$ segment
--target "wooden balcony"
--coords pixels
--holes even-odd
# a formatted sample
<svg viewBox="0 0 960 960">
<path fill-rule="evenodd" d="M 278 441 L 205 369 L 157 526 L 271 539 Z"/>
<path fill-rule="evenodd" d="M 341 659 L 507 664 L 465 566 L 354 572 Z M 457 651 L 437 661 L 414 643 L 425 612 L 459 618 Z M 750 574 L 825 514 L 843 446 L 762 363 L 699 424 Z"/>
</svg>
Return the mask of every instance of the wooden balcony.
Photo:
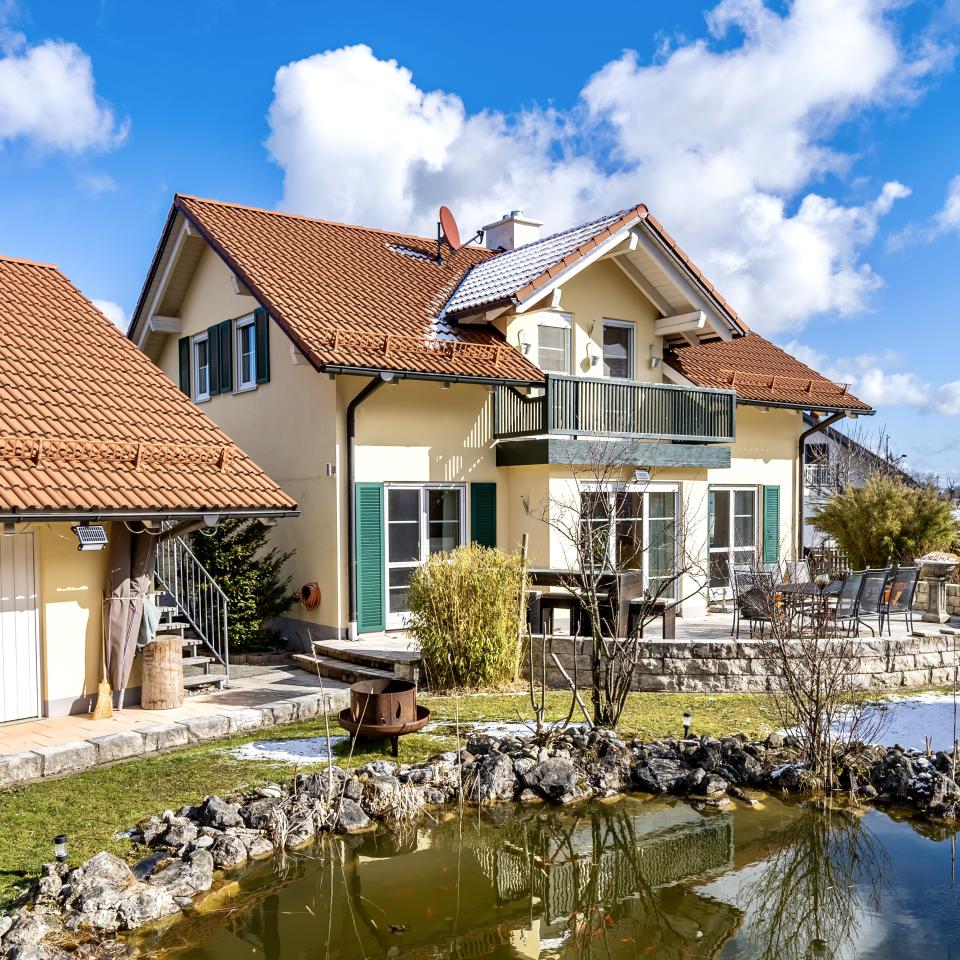
<svg viewBox="0 0 960 960">
<path fill-rule="evenodd" d="M 734 391 L 620 380 L 548 375 L 545 389 L 538 395 L 526 396 L 510 386 L 498 385 L 494 395 L 494 438 L 499 439 L 559 436 L 599 437 L 696 443 L 730 443 L 735 439 L 736 397 Z"/>
</svg>

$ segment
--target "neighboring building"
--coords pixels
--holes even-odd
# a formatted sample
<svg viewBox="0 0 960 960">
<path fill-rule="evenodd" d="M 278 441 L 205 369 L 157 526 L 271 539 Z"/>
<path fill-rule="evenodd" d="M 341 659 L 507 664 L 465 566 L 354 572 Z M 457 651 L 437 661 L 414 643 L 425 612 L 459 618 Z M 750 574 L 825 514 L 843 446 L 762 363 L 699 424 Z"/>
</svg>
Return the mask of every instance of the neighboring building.
<svg viewBox="0 0 960 960">
<path fill-rule="evenodd" d="M 803 488 L 804 546 L 806 550 L 831 543 L 830 539 L 811 525 L 810 518 L 816 509 L 832 496 L 843 491 L 848 486 L 861 487 L 870 476 L 879 474 L 896 477 L 911 485 L 916 483 L 913 477 L 901 467 L 902 457 L 895 457 L 887 451 L 877 452 L 841 430 L 820 424 L 815 417 L 805 413 L 804 423 L 807 430 L 816 428 L 816 432 L 804 439 Z"/>
<path fill-rule="evenodd" d="M 101 653 L 106 626 L 103 611 L 123 545 L 128 567 L 136 537 L 159 539 L 163 521 L 182 531 L 227 516 L 295 516 L 297 505 L 118 331 L 54 266 L 0 256 L 0 590 L 0 721 L 90 711 L 101 675 Z M 139 666 L 113 684 L 126 686 L 126 704 L 139 700 Z M 81 536 L 87 541 L 104 532 L 105 549 L 78 551 Z M 120 604 L 131 599 L 118 594 Z"/>
<path fill-rule="evenodd" d="M 303 518 L 278 530 L 277 545 L 297 550 L 292 566 L 297 584 L 316 580 L 322 593 L 316 610 L 293 610 L 285 629 L 302 642 L 403 626 L 410 573 L 431 553 L 473 540 L 514 550 L 526 532 L 533 566 L 568 567 L 563 543 L 531 514 L 537 505 L 570 494 L 574 469 L 600 437 L 620 444 L 624 466 L 617 488 L 592 493 L 608 498 L 620 525 L 647 540 L 675 529 L 683 510 L 687 537 L 710 567 L 712 593 L 727 592 L 731 559 L 791 557 L 797 550 L 799 447 L 804 412 L 870 414 L 869 406 L 751 331 L 642 204 L 540 240 L 537 223 L 515 213 L 486 228 L 486 245 L 454 249 L 429 239 L 177 195 L 131 324 L 129 336 L 298 500 Z M 646 551 L 645 574 L 655 579 L 671 561 L 662 551 Z M 705 596 L 686 601 L 684 614 L 703 612 Z"/>
</svg>

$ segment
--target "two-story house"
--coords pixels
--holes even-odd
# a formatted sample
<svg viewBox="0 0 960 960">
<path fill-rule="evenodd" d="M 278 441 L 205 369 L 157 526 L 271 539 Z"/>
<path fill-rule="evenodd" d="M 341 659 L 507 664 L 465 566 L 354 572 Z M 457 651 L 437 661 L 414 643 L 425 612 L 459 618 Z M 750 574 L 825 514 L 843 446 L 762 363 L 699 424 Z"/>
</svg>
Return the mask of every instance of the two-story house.
<svg viewBox="0 0 960 960">
<path fill-rule="evenodd" d="M 285 626 L 290 637 L 322 639 L 402 627 L 411 573 L 430 553 L 473 541 L 514 550 L 526 533 L 533 566 L 565 568 L 569 550 L 531 508 L 568 493 L 577 467 L 600 441 L 618 444 L 623 469 L 616 483 L 591 495 L 607 497 L 614 523 L 628 523 L 645 538 L 683 524 L 709 570 L 709 589 L 683 603 L 684 615 L 702 613 L 710 595 L 728 591 L 730 561 L 759 555 L 769 562 L 797 552 L 803 412 L 829 418 L 872 412 L 867 404 L 751 331 L 643 204 L 540 239 L 538 223 L 516 212 L 484 228 L 484 246 L 425 238 L 177 195 L 130 325 L 129 336 L 265 468 L 300 505 L 302 519 L 277 530 L 277 545 L 297 550 L 292 565 L 296 582 L 319 585 L 320 604 L 295 609 Z M 647 577 L 664 576 L 662 552 L 644 552 Z"/>
</svg>

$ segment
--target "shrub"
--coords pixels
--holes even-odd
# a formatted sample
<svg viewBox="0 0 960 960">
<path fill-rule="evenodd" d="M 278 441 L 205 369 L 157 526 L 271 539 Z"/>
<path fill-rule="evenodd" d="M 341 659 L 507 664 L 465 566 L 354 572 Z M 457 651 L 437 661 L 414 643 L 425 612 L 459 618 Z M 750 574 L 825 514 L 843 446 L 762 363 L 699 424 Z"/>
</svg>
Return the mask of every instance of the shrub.
<svg viewBox="0 0 960 960">
<path fill-rule="evenodd" d="M 419 643 L 424 672 L 431 689 L 471 688 L 495 686 L 516 679 L 519 672 L 519 621 L 524 560 L 494 548 L 465 546 L 448 553 L 435 553 L 414 572 L 408 596 L 410 613 L 409 630 Z"/>
<path fill-rule="evenodd" d="M 221 522 L 211 533 L 197 532 L 191 538 L 191 548 L 201 563 L 225 593 L 229 603 L 229 638 L 231 650 L 240 651 L 262 648 L 276 637 L 264 627 L 264 623 L 285 613 L 296 599 L 290 588 L 290 579 L 282 577 L 281 570 L 294 553 L 265 548 L 270 530 L 257 519 L 231 519 Z"/>
<path fill-rule="evenodd" d="M 852 565 L 857 568 L 885 566 L 889 561 L 903 565 L 912 565 L 915 559 L 931 550 L 950 548 L 955 543 L 956 526 L 951 514 L 950 504 L 931 486 L 910 486 L 898 478 L 880 475 L 869 478 L 863 487 L 848 487 L 821 506 L 810 519 L 815 528 L 832 537 L 847 554 Z"/>
</svg>

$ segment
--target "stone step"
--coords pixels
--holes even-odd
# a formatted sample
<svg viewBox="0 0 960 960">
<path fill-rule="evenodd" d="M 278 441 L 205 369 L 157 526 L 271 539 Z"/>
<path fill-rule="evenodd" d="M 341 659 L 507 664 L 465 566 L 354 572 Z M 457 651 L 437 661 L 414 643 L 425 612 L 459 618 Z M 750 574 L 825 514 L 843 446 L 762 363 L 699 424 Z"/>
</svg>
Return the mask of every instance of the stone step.
<svg viewBox="0 0 960 960">
<path fill-rule="evenodd" d="M 156 632 L 159 633 L 165 633 L 182 632 L 187 629 L 189 625 L 182 621 L 162 621 L 157 625 Z"/>
<path fill-rule="evenodd" d="M 338 658 L 326 656 L 320 656 L 316 659 L 307 654 L 294 654 L 292 659 L 297 666 L 315 676 L 319 673 L 321 677 L 338 680 L 350 684 L 364 680 L 386 678 L 393 679 L 395 674 L 391 671 L 349 662 Z"/>
<path fill-rule="evenodd" d="M 413 654 L 407 654 L 395 657 L 362 649 L 343 646 L 328 646 L 322 643 L 314 643 L 314 649 L 319 657 L 327 657 L 378 670 L 382 670 L 394 674 L 394 664 L 398 662 L 408 663 L 412 666 L 420 666 L 420 657 Z"/>
</svg>

